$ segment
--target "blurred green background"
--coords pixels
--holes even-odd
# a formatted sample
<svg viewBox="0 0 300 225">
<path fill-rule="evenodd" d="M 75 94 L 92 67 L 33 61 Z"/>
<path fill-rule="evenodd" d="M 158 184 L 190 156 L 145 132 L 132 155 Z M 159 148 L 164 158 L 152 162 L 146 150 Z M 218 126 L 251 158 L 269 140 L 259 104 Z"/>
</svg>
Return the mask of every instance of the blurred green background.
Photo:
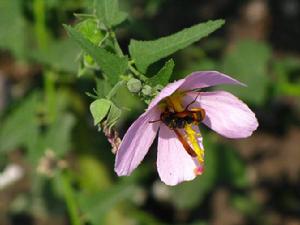
<svg viewBox="0 0 300 225">
<path fill-rule="evenodd" d="M 116 32 L 122 48 L 126 53 L 130 38 L 149 40 L 170 34 L 197 23 L 211 19 L 225 18 L 225 26 L 204 40 L 175 54 L 175 72 L 172 78 L 177 79 L 197 70 L 220 70 L 247 84 L 248 88 L 224 87 L 245 101 L 256 113 L 260 126 L 252 137 L 242 140 L 227 140 L 202 126 L 206 156 L 206 173 L 193 181 L 170 187 L 160 182 L 155 168 L 156 146 L 152 147 L 146 159 L 130 177 L 118 178 L 113 170 L 114 158 L 110 145 L 102 133 L 97 131 L 89 111 L 89 104 L 93 101 L 85 94 L 96 86 L 90 76 L 78 77 L 80 48 L 67 37 L 62 24 L 75 24 L 74 13 L 83 13 L 91 11 L 91 0 L 0 0 L 0 225 L 64 225 L 68 224 L 113 225 L 165 225 L 169 224 L 192 225 L 224 225 L 245 224 L 300 225 L 300 24 L 300 2 L 296 0 L 202 0 L 120 0 L 121 8 L 129 13 L 129 19 Z M 130 124 L 147 106 L 125 89 L 115 99 L 124 109 L 117 128 L 122 136 Z"/>
</svg>

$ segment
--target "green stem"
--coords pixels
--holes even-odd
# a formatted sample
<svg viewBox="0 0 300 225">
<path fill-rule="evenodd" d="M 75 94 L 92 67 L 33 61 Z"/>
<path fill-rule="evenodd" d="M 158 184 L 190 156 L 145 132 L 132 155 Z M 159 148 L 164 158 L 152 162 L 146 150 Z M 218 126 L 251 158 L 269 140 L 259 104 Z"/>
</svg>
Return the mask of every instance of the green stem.
<svg viewBox="0 0 300 225">
<path fill-rule="evenodd" d="M 109 33 L 113 41 L 115 49 L 117 53 L 121 58 L 122 56 L 123 58 L 124 54 L 118 42 L 116 37 L 115 32 L 111 31 L 109 31 Z"/>
<path fill-rule="evenodd" d="M 33 4 L 33 8 L 35 20 L 35 24 L 34 27 L 37 39 L 38 47 L 43 49 L 47 47 L 47 41 L 48 43 L 47 37 L 46 22 L 45 13 L 46 15 L 45 4 L 45 0 L 34 0 Z"/>
<path fill-rule="evenodd" d="M 128 65 L 130 70 L 136 77 L 140 79 L 140 80 L 145 82 L 148 78 L 144 75 L 142 74 L 137 70 L 136 69 L 133 65 L 134 64 L 133 61 L 129 61 Z"/>
<path fill-rule="evenodd" d="M 60 181 L 62 185 L 63 194 L 66 202 L 69 215 L 71 220 L 71 224 L 74 225 L 81 225 L 80 217 L 79 217 L 77 204 L 75 200 L 76 198 L 72 187 L 70 183 L 70 179 L 66 173 L 62 172 L 59 176 Z"/>
<path fill-rule="evenodd" d="M 104 42 L 109 36 L 109 35 L 110 34 L 106 33 L 102 40 L 98 43 L 98 47 L 102 47 L 101 46 Z"/>
<path fill-rule="evenodd" d="M 109 101 L 114 95 L 115 95 L 118 90 L 125 82 L 126 81 L 120 81 L 116 84 L 115 85 L 110 91 L 106 97 Z"/>
<path fill-rule="evenodd" d="M 44 77 L 43 75 L 44 81 L 44 85 L 45 101 L 47 110 L 48 120 L 49 123 L 55 121 L 57 112 L 56 107 L 57 101 L 57 97 L 55 85 L 56 81 L 56 77 L 54 73 L 48 70 L 44 71 Z"/>
</svg>

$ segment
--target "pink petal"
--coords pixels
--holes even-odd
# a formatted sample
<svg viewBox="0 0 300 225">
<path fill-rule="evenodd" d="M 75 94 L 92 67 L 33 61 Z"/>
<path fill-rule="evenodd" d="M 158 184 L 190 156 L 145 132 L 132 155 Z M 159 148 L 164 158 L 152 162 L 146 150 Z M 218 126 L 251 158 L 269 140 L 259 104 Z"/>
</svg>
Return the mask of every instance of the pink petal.
<svg viewBox="0 0 300 225">
<path fill-rule="evenodd" d="M 212 129 L 222 135 L 229 138 L 244 138 L 250 136 L 254 130 L 256 130 L 258 126 L 258 123 L 254 113 L 250 110 L 246 104 L 233 95 L 227 92 L 223 91 L 218 91 L 214 92 L 201 92 L 197 100 L 197 102 L 190 107 L 200 107 L 204 109 L 206 113 L 206 116 L 203 122 L 205 124 Z M 195 96 L 196 92 L 192 95 Z"/>
<path fill-rule="evenodd" d="M 158 142 L 157 167 L 160 178 L 165 184 L 170 185 L 175 185 L 179 183 L 184 181 L 193 180 L 196 176 L 195 171 L 198 167 L 191 156 L 187 153 L 183 146 L 176 136 L 176 134 L 163 123 L 160 128 Z"/>
<path fill-rule="evenodd" d="M 115 164 L 115 172 L 120 176 L 125 176 L 130 175 L 133 170 L 138 166 L 145 156 L 149 149 L 155 137 L 161 122 L 149 123 L 149 121 L 153 121 L 159 119 L 160 113 L 157 108 L 153 108 L 153 109 L 146 112 L 141 115 L 130 127 L 127 131 L 122 141 L 119 149 L 117 152 Z"/>
<path fill-rule="evenodd" d="M 190 90 L 198 88 L 202 88 L 223 84 L 236 84 L 245 86 L 244 84 L 234 79 L 229 76 L 216 71 L 198 71 L 200 72 L 195 72 L 186 77 L 185 81 L 181 87 L 180 88 L 180 89 L 185 90 Z"/>
<path fill-rule="evenodd" d="M 177 89 L 184 90 L 190 90 L 198 88 L 203 88 L 216 85 L 223 84 L 238 84 L 244 86 L 246 86 L 244 84 L 226 75 L 216 71 L 198 71 L 200 72 L 195 72 L 189 75 L 185 78 L 174 82 L 169 84 L 164 88 L 161 91 L 151 102 L 149 105 L 148 110 L 157 105 L 160 101 L 174 93 Z"/>
<path fill-rule="evenodd" d="M 161 90 L 161 92 L 151 101 L 147 110 L 149 110 L 155 106 L 162 100 L 166 97 L 167 97 L 174 93 L 185 81 L 186 80 L 182 79 L 180 80 L 179 80 L 169 84 Z"/>
</svg>

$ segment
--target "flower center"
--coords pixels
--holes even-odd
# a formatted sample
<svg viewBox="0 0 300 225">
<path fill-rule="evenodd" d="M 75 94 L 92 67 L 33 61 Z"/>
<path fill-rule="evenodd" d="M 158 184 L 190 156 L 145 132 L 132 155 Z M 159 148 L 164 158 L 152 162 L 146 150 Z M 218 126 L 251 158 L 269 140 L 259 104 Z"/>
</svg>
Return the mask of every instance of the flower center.
<svg viewBox="0 0 300 225">
<path fill-rule="evenodd" d="M 186 138 L 196 154 L 196 159 L 198 166 L 195 170 L 195 175 L 199 175 L 203 173 L 204 155 L 204 151 L 199 144 L 198 139 L 202 136 L 199 132 L 195 130 L 195 126 L 196 126 L 200 125 L 198 121 L 194 121 L 191 123 L 186 123 L 183 128 L 185 132 Z M 168 107 L 174 110 L 174 112 L 181 113 L 185 111 L 186 110 L 183 105 L 182 103 L 183 93 L 179 92 L 175 92 L 174 94 L 166 98 L 166 103 Z"/>
</svg>

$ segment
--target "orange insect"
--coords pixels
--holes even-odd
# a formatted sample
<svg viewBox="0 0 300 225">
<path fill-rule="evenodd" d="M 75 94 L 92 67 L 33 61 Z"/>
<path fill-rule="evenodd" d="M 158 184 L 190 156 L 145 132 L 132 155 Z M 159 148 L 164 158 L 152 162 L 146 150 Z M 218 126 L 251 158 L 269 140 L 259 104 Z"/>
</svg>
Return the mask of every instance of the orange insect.
<svg viewBox="0 0 300 225">
<path fill-rule="evenodd" d="M 198 96 L 193 100 L 193 101 L 186 106 L 184 110 L 180 112 L 175 112 L 177 111 L 172 112 L 169 108 L 166 108 L 164 112 L 161 113 L 160 118 L 159 120 L 153 121 L 148 121 L 151 123 L 160 121 L 162 122 L 172 130 L 174 131 L 178 139 L 181 143 L 187 152 L 187 153 L 193 157 L 196 157 L 197 155 L 193 149 L 185 138 L 180 132 L 178 129 L 183 129 L 186 125 L 194 123 L 194 122 L 199 123 L 205 118 L 205 110 L 201 108 L 198 108 L 188 109 L 190 105 L 192 105 L 196 100 Z"/>
</svg>

